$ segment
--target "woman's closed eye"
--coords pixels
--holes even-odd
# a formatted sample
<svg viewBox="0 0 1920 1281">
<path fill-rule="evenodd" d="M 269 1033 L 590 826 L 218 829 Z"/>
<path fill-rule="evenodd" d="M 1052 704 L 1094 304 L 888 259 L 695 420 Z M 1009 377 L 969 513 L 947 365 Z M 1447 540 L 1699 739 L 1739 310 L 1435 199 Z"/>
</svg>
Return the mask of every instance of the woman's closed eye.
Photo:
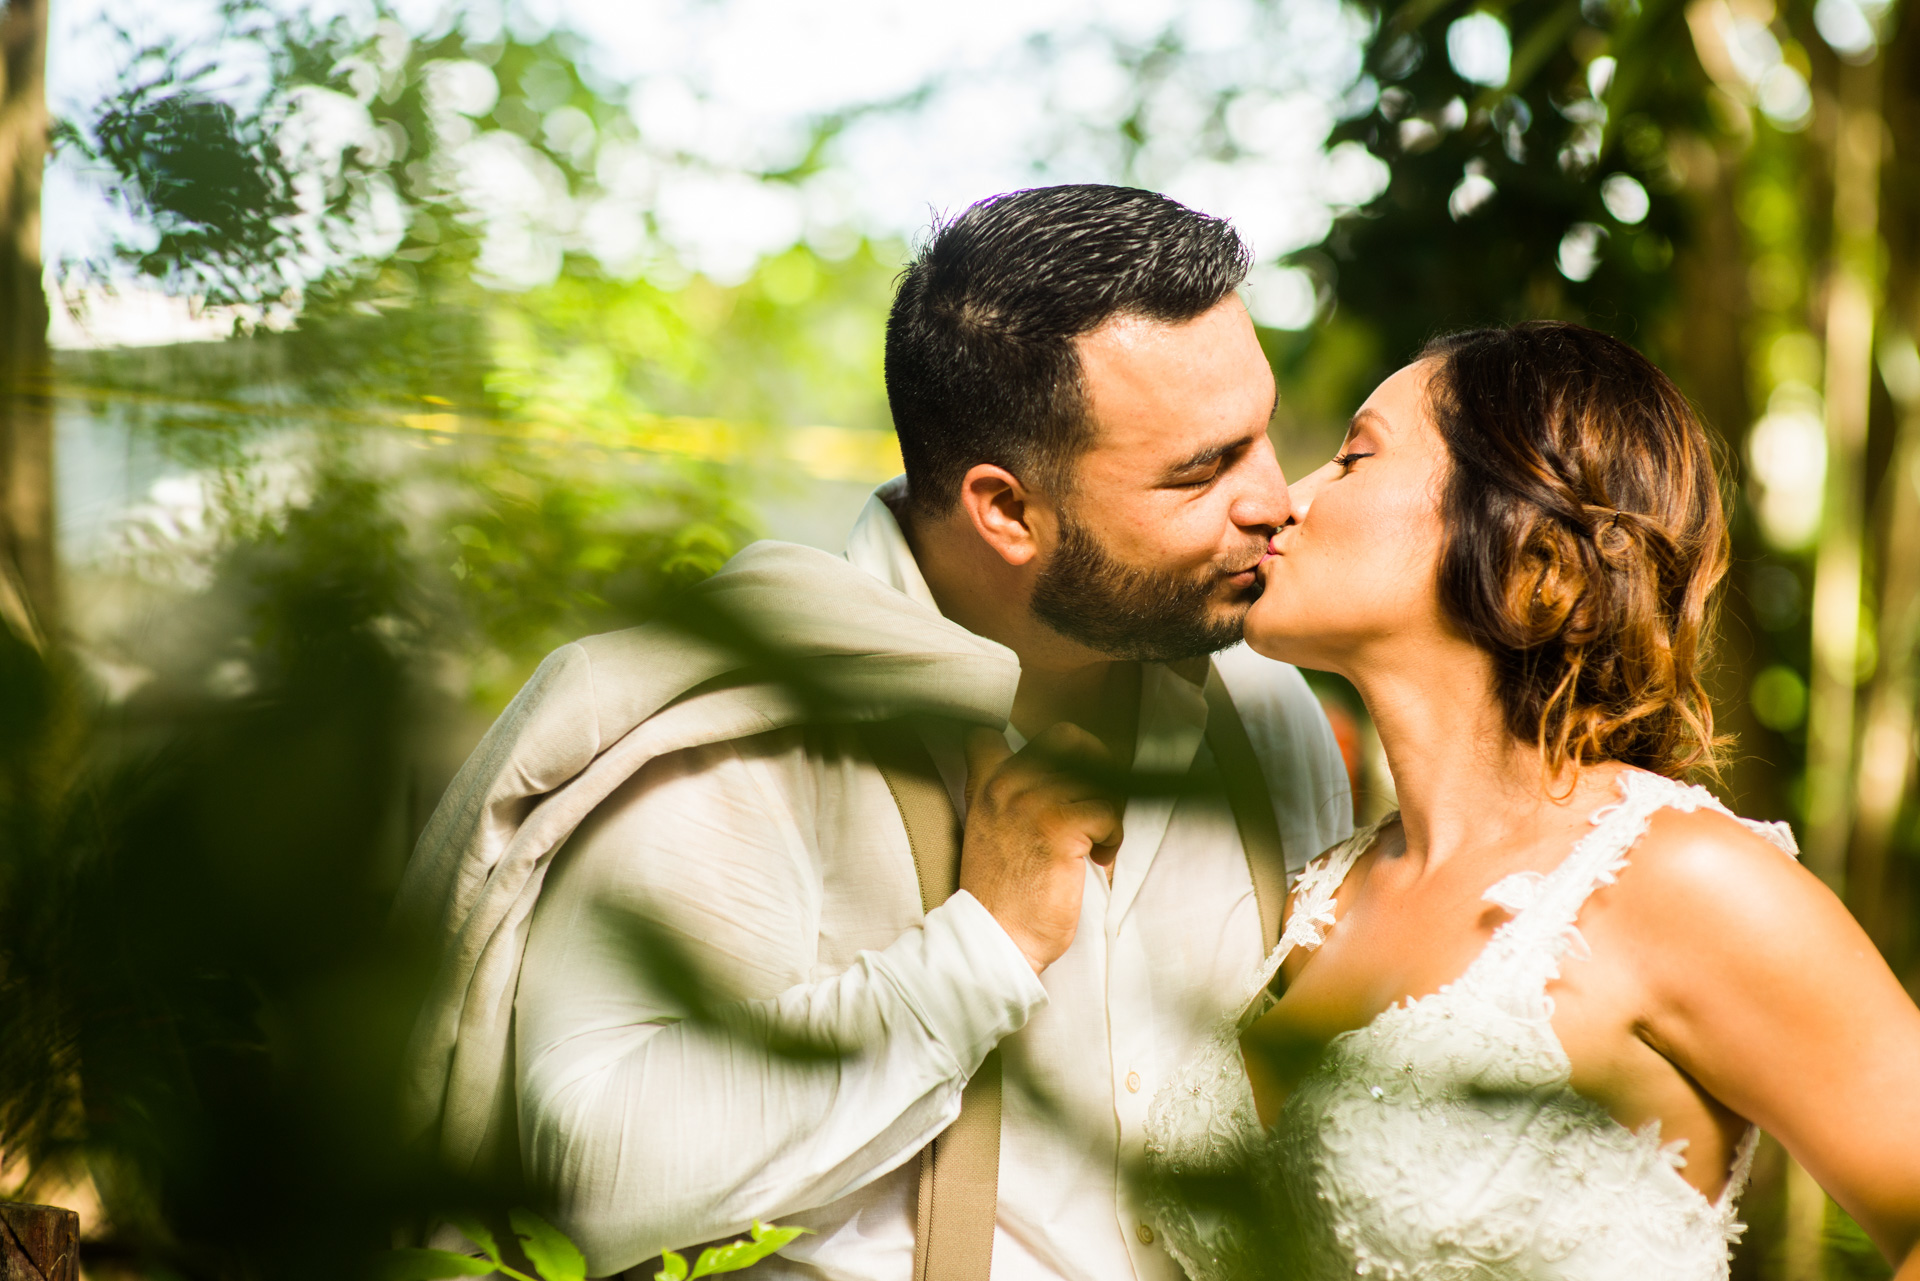
<svg viewBox="0 0 1920 1281">
<path fill-rule="evenodd" d="M 1335 456 L 1332 461 L 1344 471 L 1350 470 L 1353 464 L 1359 460 L 1374 456 L 1372 451 L 1359 451 L 1355 450 L 1341 453 Z"/>
</svg>

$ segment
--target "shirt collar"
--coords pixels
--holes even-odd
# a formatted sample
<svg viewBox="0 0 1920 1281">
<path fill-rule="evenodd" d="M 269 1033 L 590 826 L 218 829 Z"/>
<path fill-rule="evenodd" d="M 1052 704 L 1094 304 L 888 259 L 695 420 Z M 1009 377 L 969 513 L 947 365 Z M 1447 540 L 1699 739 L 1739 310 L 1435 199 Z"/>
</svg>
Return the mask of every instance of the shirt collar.
<svg viewBox="0 0 1920 1281">
<path fill-rule="evenodd" d="M 1135 756 L 1136 769 L 1181 772 L 1191 764 L 1205 730 L 1207 709 L 1199 682 L 1205 679 L 1206 663 L 1202 660 L 1194 664 L 1143 664 L 1139 728 Z M 894 509 L 906 499 L 906 477 L 899 476 L 875 488 L 850 533 L 846 553 L 848 561 L 914 600 L 937 611 L 938 606 L 915 560 Z"/>
<path fill-rule="evenodd" d="M 919 603 L 938 611 L 938 606 L 919 568 L 894 511 L 894 505 L 905 501 L 906 477 L 900 475 L 875 489 L 850 532 L 846 552 L 848 561 Z"/>
</svg>

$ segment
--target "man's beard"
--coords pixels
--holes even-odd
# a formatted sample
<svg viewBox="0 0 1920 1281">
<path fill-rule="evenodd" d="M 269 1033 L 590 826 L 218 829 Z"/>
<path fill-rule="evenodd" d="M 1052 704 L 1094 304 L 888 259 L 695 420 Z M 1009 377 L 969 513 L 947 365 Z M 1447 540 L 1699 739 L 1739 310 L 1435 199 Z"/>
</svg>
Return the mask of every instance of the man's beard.
<svg viewBox="0 0 1920 1281">
<path fill-rule="evenodd" d="M 1060 634 L 1119 660 L 1171 662 L 1212 654 L 1242 641 L 1246 608 L 1238 608 L 1217 617 L 1214 610 L 1222 572 L 1211 564 L 1194 573 L 1144 570 L 1123 564 L 1107 553 L 1082 524 L 1062 510 L 1059 546 L 1036 580 L 1031 604 L 1035 615 Z M 1261 591 L 1257 581 L 1246 593 L 1245 604 L 1249 606 Z"/>
</svg>

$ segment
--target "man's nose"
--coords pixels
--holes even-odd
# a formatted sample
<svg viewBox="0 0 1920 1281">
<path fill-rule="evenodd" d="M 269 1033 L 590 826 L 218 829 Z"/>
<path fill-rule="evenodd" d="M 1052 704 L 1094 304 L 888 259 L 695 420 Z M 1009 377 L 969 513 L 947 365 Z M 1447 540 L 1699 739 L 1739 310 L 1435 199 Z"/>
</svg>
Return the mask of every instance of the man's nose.
<svg viewBox="0 0 1920 1281">
<path fill-rule="evenodd" d="M 1285 476 L 1271 446 L 1257 451 L 1249 461 L 1248 482 L 1236 498 L 1229 515 L 1237 526 L 1249 529 L 1263 529 L 1270 532 L 1288 523 L 1294 516 L 1293 503 Z"/>
</svg>

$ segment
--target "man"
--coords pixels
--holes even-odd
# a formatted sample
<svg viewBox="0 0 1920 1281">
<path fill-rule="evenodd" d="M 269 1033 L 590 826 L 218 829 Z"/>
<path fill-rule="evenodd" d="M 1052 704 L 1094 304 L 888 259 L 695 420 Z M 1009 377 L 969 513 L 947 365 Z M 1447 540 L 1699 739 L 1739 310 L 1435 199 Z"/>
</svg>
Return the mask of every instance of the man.
<svg viewBox="0 0 1920 1281">
<path fill-rule="evenodd" d="M 907 474 L 879 490 L 851 534 L 846 562 L 760 544 L 714 580 L 714 591 L 757 601 L 795 652 L 814 646 L 878 708 L 907 689 L 961 720 L 1006 725 L 1004 736 L 916 722 L 950 803 L 967 814 L 956 894 L 923 902 L 895 778 L 861 735 L 787 712 L 777 694 L 672 733 L 701 701 L 731 696 L 716 664 L 686 663 L 663 641 L 597 638 L 549 660 L 457 781 L 423 841 L 407 894 L 456 938 L 442 1000 L 420 1033 L 421 1105 L 467 1154 L 511 1144 L 599 1274 L 742 1230 L 755 1218 L 812 1229 L 760 1268 L 770 1275 L 908 1281 L 929 1210 L 923 1149 L 955 1120 L 975 1073 L 1004 1080 L 984 1174 L 995 1278 L 1175 1278 L 1126 1179 L 1157 1084 L 1191 1051 L 1271 937 L 1275 891 L 1261 900 L 1240 817 L 1220 795 L 1142 793 L 1120 805 L 1061 762 L 1107 761 L 1159 776 L 1213 769 L 1228 719 L 1244 727 L 1253 774 L 1292 871 L 1351 829 L 1344 773 L 1329 729 L 1297 672 L 1236 649 L 1217 659 L 1231 706 L 1209 691 L 1207 656 L 1236 645 L 1269 537 L 1291 511 L 1267 433 L 1274 383 L 1237 294 L 1248 255 L 1230 226 L 1145 191 L 1073 185 L 986 200 L 936 231 L 904 275 L 888 325 L 887 384 Z M 739 1001 L 729 1017 L 703 1021 L 633 960 L 634 938 L 662 931 Z M 769 1032 L 852 1046 L 845 1058 L 768 1055 Z M 558 755 L 539 744 L 569 733 L 585 738 Z M 607 693 L 622 681 L 650 682 L 645 696 Z M 511 1091 L 494 1064 L 511 1040 Z"/>
</svg>

